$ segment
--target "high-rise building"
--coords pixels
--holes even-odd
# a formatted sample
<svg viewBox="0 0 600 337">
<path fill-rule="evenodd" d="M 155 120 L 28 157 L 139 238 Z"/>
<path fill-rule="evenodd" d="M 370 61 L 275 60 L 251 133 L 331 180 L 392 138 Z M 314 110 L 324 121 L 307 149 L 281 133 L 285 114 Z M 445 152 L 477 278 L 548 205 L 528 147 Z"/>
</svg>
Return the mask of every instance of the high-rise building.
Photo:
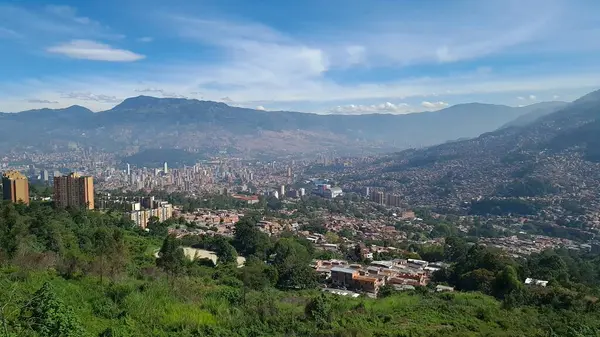
<svg viewBox="0 0 600 337">
<path fill-rule="evenodd" d="M 61 171 L 55 170 L 54 170 L 52 174 L 52 179 L 54 179 L 54 177 L 59 177 L 63 175 L 59 172 Z"/>
<path fill-rule="evenodd" d="M 168 172 L 168 167 L 167 162 L 164 162 L 163 167 L 163 171 L 166 175 Z"/>
<path fill-rule="evenodd" d="M 392 207 L 400 207 L 402 204 L 402 199 L 399 195 L 395 194 L 386 194 L 386 205 Z"/>
<path fill-rule="evenodd" d="M 131 168 L 129 163 L 127 163 L 127 165 L 126 172 L 129 177 L 131 174 Z"/>
<path fill-rule="evenodd" d="M 17 171 L 11 170 L 4 173 L 2 177 L 3 193 L 3 200 L 10 200 L 15 203 L 19 202 L 23 202 L 25 204 L 29 204 L 29 187 L 27 177 Z"/>
<path fill-rule="evenodd" d="M 94 194 L 93 177 L 89 176 L 81 176 L 76 173 L 72 173 L 66 176 L 58 177 L 54 177 L 54 200 L 55 206 L 61 208 L 70 207 L 79 208 L 84 207 L 90 209 L 94 209 Z"/>
<path fill-rule="evenodd" d="M 375 202 L 379 204 L 384 204 L 384 192 L 378 191 L 376 191 L 371 194 L 371 201 Z"/>
<path fill-rule="evenodd" d="M 292 177 L 292 171 L 291 167 L 288 167 L 287 170 L 287 177 Z"/>
<path fill-rule="evenodd" d="M 281 185 L 279 191 L 280 198 L 281 197 L 283 198 L 285 195 L 285 185 Z"/>
<path fill-rule="evenodd" d="M 44 182 L 44 184 L 47 184 L 49 180 L 49 174 L 48 170 L 45 170 L 45 169 L 40 172 L 40 180 Z"/>
</svg>

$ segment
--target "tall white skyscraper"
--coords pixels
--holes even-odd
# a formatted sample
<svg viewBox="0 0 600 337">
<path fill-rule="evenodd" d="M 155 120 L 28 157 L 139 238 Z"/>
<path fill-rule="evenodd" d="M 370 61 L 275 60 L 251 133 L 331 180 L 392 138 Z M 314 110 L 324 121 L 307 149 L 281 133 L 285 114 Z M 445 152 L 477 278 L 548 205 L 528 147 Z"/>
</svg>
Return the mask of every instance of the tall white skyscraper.
<svg viewBox="0 0 600 337">
<path fill-rule="evenodd" d="M 131 168 L 129 163 L 127 163 L 127 165 L 126 172 L 129 177 L 131 174 Z"/>
<path fill-rule="evenodd" d="M 283 198 L 285 195 L 285 185 L 281 185 L 280 188 L 279 193 L 281 198 Z"/>
<path fill-rule="evenodd" d="M 164 162 L 163 169 L 163 171 L 165 174 L 168 173 L 168 167 L 167 162 Z"/>
</svg>

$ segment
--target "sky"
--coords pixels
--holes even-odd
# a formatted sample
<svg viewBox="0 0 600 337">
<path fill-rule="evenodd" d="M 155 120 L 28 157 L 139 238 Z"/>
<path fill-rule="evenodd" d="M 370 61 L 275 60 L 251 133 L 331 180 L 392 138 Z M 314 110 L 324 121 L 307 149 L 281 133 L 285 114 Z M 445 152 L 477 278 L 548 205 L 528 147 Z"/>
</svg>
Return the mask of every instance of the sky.
<svg viewBox="0 0 600 337">
<path fill-rule="evenodd" d="M 143 95 L 219 101 L 235 106 L 263 109 L 345 114 L 386 113 L 398 114 L 440 109 L 454 104 L 478 102 L 518 106 L 553 100 L 569 101 L 600 88 L 600 19 L 600 1 L 594 0 L 344 0 L 262 1 L 232 0 L 159 1 L 155 0 L 104 0 L 70 1 L 0 0 L 0 111 L 11 112 L 48 107 L 59 108 L 77 104 L 98 111 L 110 109 L 128 97 Z"/>
</svg>

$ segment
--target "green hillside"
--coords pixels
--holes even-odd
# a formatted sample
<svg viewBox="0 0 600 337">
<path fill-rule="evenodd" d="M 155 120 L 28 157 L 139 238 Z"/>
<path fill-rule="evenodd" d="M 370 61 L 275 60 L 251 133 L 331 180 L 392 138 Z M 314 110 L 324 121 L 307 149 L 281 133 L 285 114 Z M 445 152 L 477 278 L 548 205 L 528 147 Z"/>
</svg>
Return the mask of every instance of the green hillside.
<svg viewBox="0 0 600 337">
<path fill-rule="evenodd" d="M 568 252 L 548 252 L 527 260 L 518 261 L 479 246 L 469 248 L 459 239 L 449 239 L 442 252 L 452 266 L 435 277 L 435 282 L 450 283 L 464 292 L 438 294 L 426 288 L 400 294 L 385 288 L 379 299 L 338 297 L 321 293 L 308 263 L 314 253 L 304 240 L 288 235 L 279 239 L 272 239 L 257 231 L 251 218 L 245 218 L 237 225 L 234 239 L 164 238 L 136 230 L 116 213 L 104 213 L 75 210 L 57 211 L 46 205 L 35 203 L 28 207 L 3 203 L 0 210 L 0 311 L 2 322 L 0 336 L 381 336 L 595 336 L 600 332 L 600 314 L 596 300 L 600 266 L 597 255 L 574 255 Z M 203 260 L 189 261 L 184 258 L 179 245 L 184 244 L 211 245 L 219 255 L 219 265 L 215 267 Z M 525 288 L 521 279 L 526 275 L 546 276 L 551 282 L 548 288 Z M 239 252 L 248 258 L 245 268 L 238 268 L 227 262 Z M 170 220 L 170 223 L 151 223 L 156 233 L 179 220 Z M 157 261 L 153 254 L 159 246 L 161 256 Z"/>
</svg>

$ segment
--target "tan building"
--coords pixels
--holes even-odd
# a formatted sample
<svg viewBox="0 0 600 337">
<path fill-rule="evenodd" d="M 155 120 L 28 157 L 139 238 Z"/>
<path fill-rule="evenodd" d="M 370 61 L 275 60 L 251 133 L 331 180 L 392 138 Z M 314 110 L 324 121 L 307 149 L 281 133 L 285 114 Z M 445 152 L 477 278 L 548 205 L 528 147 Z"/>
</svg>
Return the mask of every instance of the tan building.
<svg viewBox="0 0 600 337">
<path fill-rule="evenodd" d="M 30 200 L 29 197 L 29 187 L 27 178 L 22 174 L 17 171 L 11 170 L 4 173 L 2 177 L 3 193 L 3 200 L 10 200 L 15 203 L 20 202 L 28 205 Z"/>
<path fill-rule="evenodd" d="M 61 208 L 71 207 L 78 208 L 84 207 L 90 209 L 94 209 L 94 194 L 93 177 L 89 176 L 81 176 L 76 173 L 72 173 L 68 175 L 54 178 L 54 202 L 56 207 Z"/>
<path fill-rule="evenodd" d="M 371 195 L 371 201 L 372 201 L 379 204 L 384 204 L 385 200 L 384 197 L 384 193 L 380 191 L 373 191 Z"/>
<path fill-rule="evenodd" d="M 130 219 L 138 226 L 144 229 L 146 228 L 152 216 L 158 218 L 158 221 L 163 222 L 173 216 L 173 206 L 165 202 L 162 202 L 155 205 L 154 204 L 155 208 L 147 209 L 134 210 L 130 212 L 126 213 L 126 217 Z"/>
<path fill-rule="evenodd" d="M 402 203 L 402 199 L 399 195 L 395 194 L 386 194 L 386 205 L 392 207 L 401 207 Z"/>
<path fill-rule="evenodd" d="M 343 287 L 345 288 L 359 290 L 372 293 L 377 293 L 380 287 L 385 284 L 384 276 L 378 277 L 361 275 L 359 270 L 345 267 L 333 267 L 331 270 L 331 281 L 334 286 Z"/>
</svg>

